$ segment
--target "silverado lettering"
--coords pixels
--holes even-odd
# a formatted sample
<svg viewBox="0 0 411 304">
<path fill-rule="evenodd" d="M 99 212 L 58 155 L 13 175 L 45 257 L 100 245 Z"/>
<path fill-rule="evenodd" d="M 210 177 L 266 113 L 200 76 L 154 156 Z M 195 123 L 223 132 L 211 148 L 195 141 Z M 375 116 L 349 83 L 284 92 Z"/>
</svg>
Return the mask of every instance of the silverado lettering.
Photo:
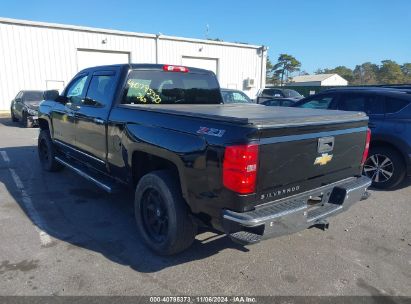
<svg viewBox="0 0 411 304">
<path fill-rule="evenodd" d="M 261 195 L 261 199 L 273 198 L 276 197 L 293 193 L 300 190 L 300 186 L 296 186 L 285 189 L 279 190 L 277 190 L 277 191 Z"/>
</svg>

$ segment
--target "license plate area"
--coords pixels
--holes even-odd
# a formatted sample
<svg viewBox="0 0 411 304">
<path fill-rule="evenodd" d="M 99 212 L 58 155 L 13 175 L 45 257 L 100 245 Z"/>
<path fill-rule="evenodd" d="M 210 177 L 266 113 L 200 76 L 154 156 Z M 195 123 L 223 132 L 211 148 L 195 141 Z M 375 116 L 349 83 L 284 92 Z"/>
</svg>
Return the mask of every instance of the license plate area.
<svg viewBox="0 0 411 304">
<path fill-rule="evenodd" d="M 332 188 L 318 193 L 314 193 L 309 196 L 306 201 L 307 207 L 308 210 L 312 210 L 314 209 L 323 207 L 325 205 L 330 202 L 330 198 L 334 192 L 334 188 Z"/>
</svg>

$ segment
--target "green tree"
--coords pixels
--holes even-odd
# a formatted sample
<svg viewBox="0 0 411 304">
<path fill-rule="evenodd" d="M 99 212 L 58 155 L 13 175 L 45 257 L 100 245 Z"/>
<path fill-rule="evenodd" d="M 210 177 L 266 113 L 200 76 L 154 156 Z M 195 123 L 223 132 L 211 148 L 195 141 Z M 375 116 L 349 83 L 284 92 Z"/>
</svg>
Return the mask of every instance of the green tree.
<svg viewBox="0 0 411 304">
<path fill-rule="evenodd" d="M 404 63 L 401 67 L 401 69 L 403 73 L 404 78 L 404 82 L 409 83 L 411 83 L 411 63 Z"/>
<path fill-rule="evenodd" d="M 284 81 L 286 78 L 287 80 L 291 73 L 292 73 L 300 70 L 301 64 L 296 58 L 291 55 L 285 54 L 280 54 L 278 58 L 277 63 L 273 66 L 272 71 L 273 71 L 273 75 L 277 76 L 280 80 L 280 83 L 281 87 L 284 83 Z"/>
<path fill-rule="evenodd" d="M 270 56 L 267 56 L 266 65 L 266 82 L 270 82 L 269 81 L 272 75 L 272 70 L 273 66 L 271 61 L 269 57 Z"/>
<path fill-rule="evenodd" d="M 379 70 L 378 77 L 379 82 L 382 84 L 395 84 L 404 82 L 404 75 L 402 69 L 401 71 L 401 66 L 394 61 L 390 60 L 384 60 Z"/>
<path fill-rule="evenodd" d="M 353 83 L 359 85 L 371 85 L 378 84 L 378 77 L 379 69 L 378 65 L 374 64 L 370 62 L 366 62 L 364 63 L 356 66 L 353 72 L 354 78 L 354 79 Z"/>
<path fill-rule="evenodd" d="M 272 69 L 273 69 L 273 65 L 269 57 L 267 55 L 266 70 L 266 83 L 268 84 L 279 85 L 279 78 L 274 73 Z"/>
<path fill-rule="evenodd" d="M 348 81 L 350 83 L 352 83 L 354 79 L 353 69 L 352 71 L 350 68 L 343 66 L 338 66 L 333 69 L 330 70 L 329 69 L 327 73 L 332 74 L 337 74 Z"/>
<path fill-rule="evenodd" d="M 219 38 L 207 38 L 207 40 L 221 42 L 225 41 Z"/>
</svg>

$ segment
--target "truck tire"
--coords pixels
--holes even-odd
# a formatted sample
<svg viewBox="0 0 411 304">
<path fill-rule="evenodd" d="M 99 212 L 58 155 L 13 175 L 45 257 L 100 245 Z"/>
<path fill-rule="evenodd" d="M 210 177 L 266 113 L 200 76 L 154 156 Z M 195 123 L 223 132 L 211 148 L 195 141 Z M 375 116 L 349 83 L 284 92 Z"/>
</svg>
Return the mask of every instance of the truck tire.
<svg viewBox="0 0 411 304">
<path fill-rule="evenodd" d="M 139 232 L 147 246 L 156 253 L 160 255 L 172 255 L 180 252 L 190 247 L 194 240 L 196 235 L 197 229 L 196 225 L 190 216 L 190 211 L 182 196 L 179 184 L 174 176 L 168 171 L 154 171 L 143 176 L 136 187 L 135 198 L 135 216 Z"/>
<path fill-rule="evenodd" d="M 41 164 L 44 170 L 52 172 L 57 171 L 63 168 L 63 166 L 59 163 L 54 158 L 56 154 L 54 145 L 51 139 L 49 130 L 41 130 L 38 139 L 38 153 Z"/>
<path fill-rule="evenodd" d="M 33 124 L 28 118 L 27 112 L 23 112 L 22 117 L 22 123 L 25 128 L 32 128 L 33 126 Z"/>
<path fill-rule="evenodd" d="M 379 189 L 390 189 L 394 188 L 400 184 L 404 179 L 406 174 L 405 165 L 404 161 L 401 155 L 395 150 L 389 147 L 379 146 L 371 149 L 367 160 L 364 165 L 364 174 L 372 179 L 372 187 Z"/>
<path fill-rule="evenodd" d="M 11 118 L 12 122 L 18 122 L 18 119 L 15 115 L 13 110 L 12 108 L 10 112 L 11 114 Z"/>
</svg>

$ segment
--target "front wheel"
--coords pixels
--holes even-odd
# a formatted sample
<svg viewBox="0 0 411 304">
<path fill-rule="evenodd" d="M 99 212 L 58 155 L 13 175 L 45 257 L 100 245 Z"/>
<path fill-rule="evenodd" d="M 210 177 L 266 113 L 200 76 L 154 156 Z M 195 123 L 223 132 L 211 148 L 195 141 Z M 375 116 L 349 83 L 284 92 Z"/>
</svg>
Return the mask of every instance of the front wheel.
<svg viewBox="0 0 411 304">
<path fill-rule="evenodd" d="M 27 112 L 23 112 L 22 119 L 22 123 L 24 127 L 28 128 L 32 128 L 33 126 L 33 122 L 30 120 L 28 115 Z"/>
<path fill-rule="evenodd" d="M 11 118 L 12 122 L 18 122 L 18 119 L 15 115 L 13 110 L 12 108 L 10 112 L 11 114 Z"/>
<path fill-rule="evenodd" d="M 57 171 L 63 168 L 63 166 L 55 160 L 55 154 L 56 156 L 55 148 L 50 136 L 49 130 L 41 130 L 38 139 L 38 153 L 41 164 L 44 170 L 49 171 Z"/>
<path fill-rule="evenodd" d="M 376 147 L 371 149 L 367 160 L 364 165 L 364 174 L 369 177 L 372 181 L 372 186 L 379 189 L 389 189 L 393 188 L 397 186 L 401 183 L 404 178 L 406 174 L 405 165 L 404 161 L 401 155 L 395 150 L 389 147 Z"/>
<path fill-rule="evenodd" d="M 135 216 L 138 229 L 141 235 L 148 247 L 158 254 L 163 255 L 170 255 L 178 253 L 186 249 L 193 243 L 197 230 L 196 226 L 190 215 L 190 211 L 181 194 L 180 187 L 176 177 L 171 172 L 165 171 L 154 171 L 142 177 L 136 188 L 135 197 Z"/>
</svg>

